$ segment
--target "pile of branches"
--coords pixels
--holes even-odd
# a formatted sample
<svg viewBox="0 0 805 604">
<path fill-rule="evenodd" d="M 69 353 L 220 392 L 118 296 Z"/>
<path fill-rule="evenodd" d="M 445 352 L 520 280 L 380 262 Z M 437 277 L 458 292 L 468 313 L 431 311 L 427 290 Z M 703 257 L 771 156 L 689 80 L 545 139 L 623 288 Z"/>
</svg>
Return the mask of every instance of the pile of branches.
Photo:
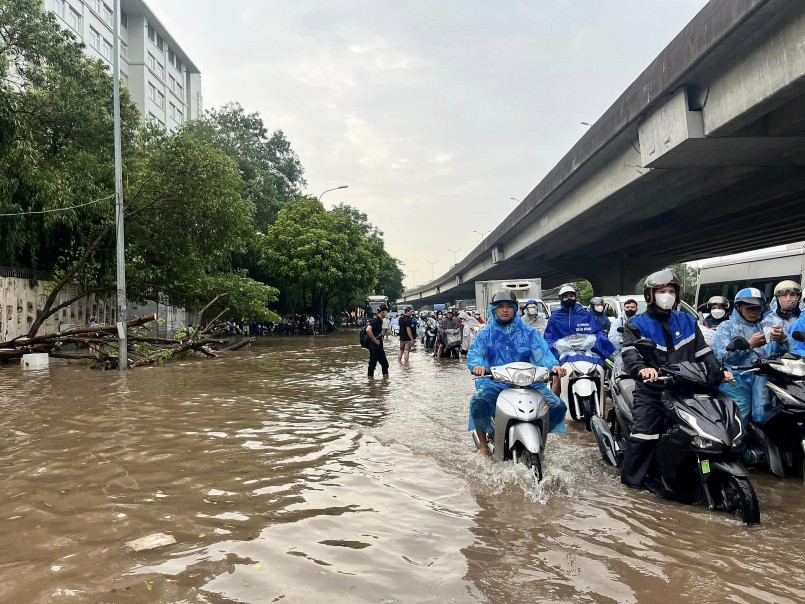
<svg viewBox="0 0 805 604">
<path fill-rule="evenodd" d="M 91 367 L 105 369 L 118 368 L 119 339 L 116 325 L 79 328 L 50 334 L 16 338 L 6 342 L 0 342 L 0 362 L 8 362 L 29 353 L 47 353 L 50 357 L 84 361 L 89 361 Z M 255 338 L 244 339 L 229 347 L 229 340 L 213 337 L 216 332 L 221 333 L 219 318 L 229 309 L 225 310 L 204 329 L 181 329 L 175 338 L 148 337 L 145 326 L 158 319 L 155 313 L 126 321 L 128 364 L 130 368 L 158 363 L 179 356 L 184 356 L 193 351 L 207 357 L 218 357 L 217 350 L 236 350 L 253 342 Z M 222 296 L 219 295 L 198 313 L 196 325 L 200 324 L 205 311 Z M 62 351 L 63 346 L 75 343 L 76 351 Z"/>
</svg>

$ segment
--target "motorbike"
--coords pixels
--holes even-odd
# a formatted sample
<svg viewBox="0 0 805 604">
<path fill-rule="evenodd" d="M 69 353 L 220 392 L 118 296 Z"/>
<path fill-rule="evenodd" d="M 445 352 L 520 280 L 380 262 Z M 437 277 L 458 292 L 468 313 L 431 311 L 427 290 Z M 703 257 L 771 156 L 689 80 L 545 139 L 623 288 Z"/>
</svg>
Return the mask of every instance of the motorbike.
<svg viewBox="0 0 805 604">
<path fill-rule="evenodd" d="M 746 524 L 757 524 L 760 520 L 759 502 L 742 459 L 745 436 L 738 409 L 731 399 L 716 392 L 709 383 L 707 367 L 703 363 L 687 361 L 658 367 L 659 381 L 667 384 L 660 397 L 668 414 L 668 429 L 658 439 L 655 464 L 647 479 L 648 490 L 663 498 L 695 505 L 705 505 L 711 510 L 721 511 L 737 516 Z M 617 440 L 601 417 L 592 418 L 593 428 L 604 461 L 617 467 L 621 467 L 623 445 L 631 432 L 631 400 L 624 396 L 619 402 L 616 398 L 615 427 L 621 431 Z M 634 343 L 646 359 L 657 345 L 645 338 Z M 624 387 L 622 378 L 619 387 Z"/>
<path fill-rule="evenodd" d="M 549 427 L 549 408 L 544 396 L 536 389 L 530 388 L 534 384 L 549 382 L 551 373 L 547 369 L 524 362 L 515 362 L 491 368 L 485 375 L 495 381 L 509 386 L 498 394 L 495 413 L 492 422 L 493 432 L 486 435 L 487 442 L 493 461 L 512 460 L 533 469 L 536 480 L 541 482 L 543 475 L 544 453 Z M 481 448 L 477 434 L 473 431 L 473 438 L 476 448 Z"/>
<path fill-rule="evenodd" d="M 774 358 L 756 360 L 752 365 L 734 367 L 736 371 L 757 373 L 768 378 L 767 384 L 779 406 L 779 410 L 766 422 L 762 425 L 751 422 L 749 429 L 749 443 L 746 458 L 751 466 L 767 466 L 770 471 L 778 477 L 793 476 L 805 477 L 805 359 L 797 355 L 787 353 Z M 750 349 L 746 338 L 736 337 L 727 345 L 727 352 Z M 798 331 L 791 334 L 792 338 L 799 341 L 805 341 L 805 332 Z"/>
<path fill-rule="evenodd" d="M 595 361 L 601 358 L 592 350 L 596 342 L 596 336 L 588 334 L 574 334 L 556 341 L 555 347 L 559 353 L 559 362 L 566 371 L 566 376 L 561 379 L 561 397 L 568 407 L 572 418 L 576 420 L 583 420 L 586 430 L 591 431 L 591 417 L 603 415 L 604 398 L 601 394 L 600 387 L 602 379 L 601 367 Z M 572 356 L 574 360 L 565 360 Z"/>
<path fill-rule="evenodd" d="M 443 356 L 450 358 L 460 358 L 460 353 L 462 337 L 461 329 L 458 328 L 454 329 L 444 329 L 443 340 L 444 345 Z"/>
</svg>

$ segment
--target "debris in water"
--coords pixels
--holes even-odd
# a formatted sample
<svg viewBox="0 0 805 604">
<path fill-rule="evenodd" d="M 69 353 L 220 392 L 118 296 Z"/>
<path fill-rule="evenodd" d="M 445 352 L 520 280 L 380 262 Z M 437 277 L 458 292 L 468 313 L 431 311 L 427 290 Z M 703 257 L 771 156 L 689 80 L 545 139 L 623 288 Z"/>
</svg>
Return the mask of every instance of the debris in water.
<svg viewBox="0 0 805 604">
<path fill-rule="evenodd" d="M 154 549 L 160 547 L 176 543 L 176 540 L 174 536 L 161 533 L 156 533 L 145 537 L 123 543 L 125 546 L 132 549 L 136 552 Z"/>
</svg>

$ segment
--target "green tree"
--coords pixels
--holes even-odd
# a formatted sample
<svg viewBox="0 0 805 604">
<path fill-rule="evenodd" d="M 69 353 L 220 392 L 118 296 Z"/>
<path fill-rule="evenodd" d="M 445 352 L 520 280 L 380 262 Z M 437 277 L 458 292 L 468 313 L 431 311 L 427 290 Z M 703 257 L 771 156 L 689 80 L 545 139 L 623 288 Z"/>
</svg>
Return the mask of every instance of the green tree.
<svg viewBox="0 0 805 604">
<path fill-rule="evenodd" d="M 277 279 L 282 289 L 302 306 L 325 316 L 332 301 L 352 299 L 356 293 L 364 297 L 375 285 L 380 261 L 373 255 L 369 241 L 350 217 L 338 212 L 328 212 L 317 199 L 306 197 L 288 205 L 280 211 L 277 219 L 263 239 L 262 262 L 265 270 Z"/>
<path fill-rule="evenodd" d="M 578 301 L 581 304 L 586 307 L 590 305 L 590 300 L 594 297 L 594 293 L 592 285 L 589 281 L 585 280 L 574 282 L 571 285 L 576 289 Z"/>
</svg>

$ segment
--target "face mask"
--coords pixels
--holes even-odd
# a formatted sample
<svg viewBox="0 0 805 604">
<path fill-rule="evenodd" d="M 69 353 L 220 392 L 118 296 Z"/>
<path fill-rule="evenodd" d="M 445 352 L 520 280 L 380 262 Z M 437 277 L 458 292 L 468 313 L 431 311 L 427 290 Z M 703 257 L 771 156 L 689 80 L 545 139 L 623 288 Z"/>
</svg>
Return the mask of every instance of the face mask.
<svg viewBox="0 0 805 604">
<path fill-rule="evenodd" d="M 570 298 L 561 300 L 562 307 L 568 308 L 572 308 L 575 306 L 576 302 L 575 298 Z"/>
<path fill-rule="evenodd" d="M 793 310 L 796 306 L 798 302 L 798 298 L 787 298 L 783 299 L 778 297 L 778 306 L 784 311 L 788 311 Z"/>
<path fill-rule="evenodd" d="M 627 309 L 626 311 L 625 309 L 625 314 L 627 317 L 628 318 L 635 316 L 637 311 L 632 309 Z"/>
<path fill-rule="evenodd" d="M 604 308 L 602 305 L 595 305 L 594 308 L 596 312 L 601 313 L 603 312 Z"/>
<path fill-rule="evenodd" d="M 537 314 L 537 309 L 536 307 L 530 306 L 531 307 L 527 307 L 527 314 L 531 316 L 533 316 Z"/>
<path fill-rule="evenodd" d="M 725 316 L 726 312 L 724 309 L 720 308 L 713 308 L 710 313 L 713 318 L 717 320 L 722 318 Z"/>
<path fill-rule="evenodd" d="M 674 294 L 662 293 L 656 293 L 655 296 L 655 302 L 657 306 L 661 309 L 666 310 L 671 310 L 676 302 L 676 297 Z"/>
</svg>

